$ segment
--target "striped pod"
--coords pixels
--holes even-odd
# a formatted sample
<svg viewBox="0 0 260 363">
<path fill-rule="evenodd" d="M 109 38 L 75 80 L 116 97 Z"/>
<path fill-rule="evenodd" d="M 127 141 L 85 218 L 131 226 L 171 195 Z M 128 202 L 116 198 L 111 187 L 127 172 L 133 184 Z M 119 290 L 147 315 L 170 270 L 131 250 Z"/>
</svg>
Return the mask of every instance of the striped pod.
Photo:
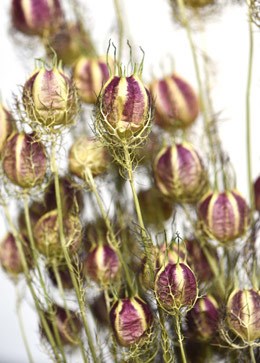
<svg viewBox="0 0 260 363">
<path fill-rule="evenodd" d="M 55 31 L 61 25 L 64 20 L 63 14 L 59 0 L 12 0 L 12 7 L 11 9 L 12 21 L 14 28 L 23 33 L 29 35 L 40 35 L 49 34 Z"/>
<path fill-rule="evenodd" d="M 158 125 L 164 128 L 172 127 L 181 128 L 185 128 L 191 125 L 196 119 L 199 113 L 199 103 L 198 98 L 191 86 L 183 79 L 175 74 L 171 75 L 161 80 L 156 80 L 150 85 L 150 90 L 155 100 L 155 115 L 156 113 L 155 121 Z"/>
<path fill-rule="evenodd" d="M 156 157 L 153 168 L 154 172 L 155 182 L 158 188 L 165 196 L 170 197 L 179 202 L 196 202 L 203 194 L 208 185 L 206 172 L 199 156 L 191 144 L 184 142 L 181 144 L 176 144 L 172 146 L 167 146 L 163 148 Z"/>
<path fill-rule="evenodd" d="M 178 263 L 174 264 L 168 263 L 167 265 L 162 267 L 158 272 L 156 276 L 154 290 L 155 288 L 156 297 L 160 305 L 166 310 L 173 313 L 176 309 L 178 310 L 183 307 L 191 309 L 197 299 L 198 291 L 196 278 L 193 272 L 187 264 L 183 263 Z"/>
<path fill-rule="evenodd" d="M 54 67 L 50 70 L 47 70 L 44 66 L 42 68 L 35 70 L 33 74 L 26 82 L 23 88 L 23 104 L 28 117 L 33 121 L 43 124 L 45 126 L 53 127 L 61 125 L 67 125 L 74 122 L 75 115 L 78 110 L 78 101 L 76 91 L 71 80 L 65 74 L 60 67 Z"/>
<path fill-rule="evenodd" d="M 127 347 L 142 342 L 142 339 L 146 339 L 146 333 L 148 333 L 152 325 L 153 319 L 152 313 L 148 304 L 139 297 L 136 296 L 131 298 L 126 298 L 118 300 L 114 303 L 110 311 L 110 322 L 113 329 L 116 337 L 120 345 Z"/>
<path fill-rule="evenodd" d="M 14 130 L 14 121 L 12 116 L 10 112 L 5 109 L 1 103 L 0 106 L 0 156 L 4 148 L 6 141 L 11 134 Z"/>
<path fill-rule="evenodd" d="M 69 169 L 71 173 L 75 175 L 84 180 L 85 180 L 87 175 L 88 169 L 94 177 L 102 174 L 108 169 L 109 163 L 109 157 L 107 149 L 103 146 L 99 140 L 86 136 L 82 136 L 74 142 L 69 151 Z"/>
<path fill-rule="evenodd" d="M 3 154 L 3 169 L 7 177 L 15 184 L 23 188 L 30 188 L 35 186 L 41 184 L 46 174 L 47 164 L 46 151 L 44 145 L 39 141 L 35 140 L 35 134 L 14 133 L 8 140 L 5 146 Z"/>
<path fill-rule="evenodd" d="M 254 185 L 254 198 L 255 198 L 254 202 L 255 206 L 255 211 L 256 209 L 259 213 L 260 211 L 260 176 L 255 180 Z"/>
<path fill-rule="evenodd" d="M 214 298 L 210 295 L 206 295 L 206 296 L 199 298 L 196 302 L 193 308 L 187 313 L 186 320 L 189 331 L 196 339 L 196 340 L 200 340 L 205 341 L 210 340 L 217 335 L 219 320 L 220 316 L 219 315 L 219 308 L 218 304 Z"/>
<path fill-rule="evenodd" d="M 115 76 L 110 78 L 104 86 L 99 99 L 100 103 L 99 105 L 103 120 L 103 126 L 111 133 L 114 129 L 119 137 L 126 138 L 131 137 L 132 135 L 141 130 L 149 123 L 151 115 L 151 108 L 150 95 L 140 79 L 136 74 L 128 77 L 123 77 Z"/>
<path fill-rule="evenodd" d="M 198 205 L 198 214 L 206 233 L 211 237 L 223 243 L 231 241 L 243 235 L 246 231 L 249 225 L 250 219 L 250 212 L 246 202 L 239 192 L 235 190 L 221 192 L 215 191 L 216 192 L 211 191 L 204 196 Z"/>
<path fill-rule="evenodd" d="M 109 70 L 105 60 L 104 59 L 81 57 L 76 63 L 74 67 L 73 76 L 80 97 L 83 102 L 91 104 L 95 104 L 98 96 L 103 86 L 109 78 Z"/>
<path fill-rule="evenodd" d="M 60 346 L 60 342 L 63 345 L 75 346 L 80 344 L 81 340 L 82 323 L 78 316 L 78 314 L 71 310 L 66 309 L 56 304 L 53 304 L 48 312 L 42 312 L 45 318 L 55 343 L 58 346 Z M 49 340 L 48 336 L 45 329 L 43 325 L 40 324 L 40 331 L 42 335 L 45 339 Z M 59 333 L 55 335 L 55 329 Z M 53 311 L 53 314 L 49 312 L 49 311 Z"/>
<path fill-rule="evenodd" d="M 230 329 L 237 335 L 247 342 L 250 343 L 260 338 L 260 298 L 259 291 L 252 289 L 242 289 L 244 290 L 235 289 L 231 294 L 228 299 L 227 306 L 227 322 Z"/>
<path fill-rule="evenodd" d="M 20 255 L 16 240 L 14 236 L 9 232 L 3 239 L 0 244 L 0 264 L 5 271 L 9 274 L 13 276 L 17 276 L 19 274 L 24 272 L 21 255 Z M 29 243 L 25 237 L 23 236 L 21 240 L 23 251 L 27 264 L 29 268 L 33 265 L 32 261 L 32 257 L 30 252 Z"/>
<path fill-rule="evenodd" d="M 84 263 L 84 269 L 85 275 L 92 279 L 96 282 L 102 285 L 107 285 L 117 278 L 120 268 L 120 264 L 119 259 L 116 252 L 113 248 L 108 245 L 101 245 L 94 247 L 89 253 Z"/>
<path fill-rule="evenodd" d="M 40 253 L 49 258 L 64 258 L 63 253 L 62 241 L 60 240 L 59 229 L 58 215 L 58 211 L 56 209 L 46 213 L 39 219 L 34 228 L 34 232 L 35 242 L 36 246 Z M 82 228 L 81 223 L 79 219 L 75 214 L 69 214 L 64 217 L 63 226 L 66 244 L 66 247 L 71 255 L 77 252 L 81 244 L 82 238 Z"/>
</svg>

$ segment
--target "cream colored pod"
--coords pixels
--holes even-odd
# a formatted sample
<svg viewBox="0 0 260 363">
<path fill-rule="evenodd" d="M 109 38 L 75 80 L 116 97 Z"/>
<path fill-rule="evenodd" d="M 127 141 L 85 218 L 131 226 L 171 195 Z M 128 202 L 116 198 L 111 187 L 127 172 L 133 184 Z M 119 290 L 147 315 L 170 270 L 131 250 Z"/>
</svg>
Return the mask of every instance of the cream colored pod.
<svg viewBox="0 0 260 363">
<path fill-rule="evenodd" d="M 4 148 L 6 142 L 8 138 L 14 130 L 15 128 L 14 121 L 12 116 L 10 112 L 1 104 L 0 105 L 0 156 Z"/>
<path fill-rule="evenodd" d="M 87 136 L 83 136 L 78 138 L 71 147 L 69 153 L 69 169 L 71 173 L 75 175 L 84 180 L 86 180 L 87 175 L 88 171 L 95 177 L 103 173 L 107 170 L 109 163 L 109 157 L 107 149 L 96 139 Z"/>
<path fill-rule="evenodd" d="M 43 66 L 34 71 L 31 77 L 26 82 L 23 89 L 23 105 L 28 117 L 34 122 L 38 123 L 51 129 L 54 129 L 58 126 L 66 126 L 72 124 L 78 111 L 78 99 L 76 90 L 70 78 L 65 74 L 60 66 L 54 66 L 51 70 Z"/>
</svg>

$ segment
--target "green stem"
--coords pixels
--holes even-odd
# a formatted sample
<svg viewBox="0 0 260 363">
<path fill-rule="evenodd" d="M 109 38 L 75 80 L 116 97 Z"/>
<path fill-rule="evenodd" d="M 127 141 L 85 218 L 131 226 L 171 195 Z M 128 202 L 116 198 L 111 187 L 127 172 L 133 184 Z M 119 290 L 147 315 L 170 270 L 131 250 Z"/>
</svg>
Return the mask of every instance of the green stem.
<svg viewBox="0 0 260 363">
<path fill-rule="evenodd" d="M 256 363 L 256 359 L 255 358 L 253 346 L 250 346 L 249 349 L 251 359 L 251 363 Z"/>
<path fill-rule="evenodd" d="M 252 177 L 251 156 L 251 109 L 250 105 L 251 91 L 252 78 L 253 68 L 253 59 L 254 45 L 253 30 L 253 26 L 252 22 L 250 18 L 250 7 L 249 9 L 249 51 L 248 70 L 248 74 L 246 92 L 246 138 L 247 160 L 247 169 L 248 183 L 250 203 L 250 207 L 254 209 L 254 193 L 252 181 Z"/>
<path fill-rule="evenodd" d="M 55 192 L 57 207 L 58 216 L 59 232 L 61 243 L 62 248 L 72 281 L 74 287 L 80 310 L 81 317 L 83 322 L 84 329 L 88 340 L 88 344 L 91 352 L 94 363 L 98 363 L 97 353 L 97 349 L 94 345 L 92 335 L 90 331 L 86 317 L 84 299 L 81 295 L 80 291 L 80 287 L 74 273 L 73 268 L 68 251 L 66 245 L 66 239 L 64 233 L 62 208 L 60 191 L 59 176 L 58 170 L 56 162 L 56 142 L 54 137 L 51 144 L 51 166 L 54 177 L 55 188 Z"/>
<path fill-rule="evenodd" d="M 90 169 L 87 168 L 85 174 L 87 183 L 89 187 L 93 193 L 95 197 L 100 211 L 109 233 L 113 247 L 116 249 L 120 262 L 124 270 L 127 283 L 129 289 L 131 293 L 131 295 L 134 295 L 134 290 L 131 277 L 129 271 L 128 267 L 123 257 L 117 242 L 112 226 L 108 217 L 105 209 L 104 204 L 100 196 L 94 179 Z"/>
<path fill-rule="evenodd" d="M 21 334 L 23 341 L 27 354 L 29 362 L 30 363 L 34 363 L 34 362 L 30 349 L 28 341 L 26 335 L 23 322 L 21 311 L 21 299 L 18 286 L 16 284 L 16 309 L 18 317 L 19 325 Z"/>
<path fill-rule="evenodd" d="M 178 339 L 180 349 L 181 353 L 182 361 L 183 363 L 187 363 L 186 355 L 185 352 L 183 344 L 183 337 L 181 331 L 181 315 L 179 311 L 176 313 L 175 320 L 176 332 Z"/>
<path fill-rule="evenodd" d="M 171 346 L 171 340 L 169 336 L 168 332 L 165 326 L 165 319 L 164 312 L 158 304 L 157 303 L 157 307 L 159 316 L 159 320 L 161 331 L 161 345 L 163 357 L 163 362 L 166 363 L 174 363 L 175 361 L 174 353 Z"/>
<path fill-rule="evenodd" d="M 121 14 L 121 10 L 119 4 L 119 0 L 114 0 L 114 4 L 116 13 L 118 28 L 119 41 L 118 52 L 118 62 L 120 66 L 122 59 L 122 57 L 123 42 L 124 32 L 123 19 Z"/>
</svg>

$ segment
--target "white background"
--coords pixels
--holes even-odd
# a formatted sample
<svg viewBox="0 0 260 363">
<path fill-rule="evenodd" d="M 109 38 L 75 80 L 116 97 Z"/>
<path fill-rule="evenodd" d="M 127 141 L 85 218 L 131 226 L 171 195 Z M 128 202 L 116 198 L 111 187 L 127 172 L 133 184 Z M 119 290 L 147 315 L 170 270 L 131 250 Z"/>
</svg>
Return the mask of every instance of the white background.
<svg viewBox="0 0 260 363">
<path fill-rule="evenodd" d="M 196 38 L 197 46 L 206 48 L 214 63 L 215 76 L 212 85 L 213 98 L 216 112 L 221 111 L 220 133 L 224 148 L 229 154 L 237 173 L 237 187 L 248 199 L 245 138 L 245 90 L 247 70 L 248 48 L 248 27 L 246 7 L 226 7 L 220 17 L 210 21 L 203 21 L 207 31 L 200 41 Z M 176 71 L 197 88 L 190 52 L 188 48 L 185 32 L 173 26 L 170 9 L 166 0 L 123 0 L 126 36 L 134 46 L 142 45 L 146 53 L 144 77 L 148 80 L 152 72 L 159 75 L 163 74 L 162 68 L 169 69 L 169 63 L 170 56 L 174 59 Z M 18 85 L 22 85 L 33 69 L 34 63 L 34 57 L 41 57 L 44 53 L 40 50 L 35 53 L 26 50 L 26 42 L 15 45 L 13 39 L 8 33 L 10 0 L 1 0 L 0 19 L 0 90 L 2 99 L 8 106 L 12 106 L 12 94 L 20 92 Z M 28 362 L 20 335 L 15 309 L 15 291 L 13 283 L 0 268 L 0 363 L 24 363 Z M 96 0 L 94 1 L 83 1 L 86 21 L 100 54 L 105 54 L 109 38 L 117 42 L 116 35 L 116 23 L 112 0 Z M 260 38 L 258 29 L 255 29 L 255 48 L 254 73 L 252 96 L 252 144 L 253 178 L 260 174 L 260 82 L 259 52 Z M 26 302 L 23 306 L 23 314 L 27 333 L 35 362 L 40 363 L 46 363 L 47 359 L 39 343 L 37 323 L 32 306 Z M 3 220 L 0 219 L 0 236 L 3 236 L 6 228 Z"/>
</svg>

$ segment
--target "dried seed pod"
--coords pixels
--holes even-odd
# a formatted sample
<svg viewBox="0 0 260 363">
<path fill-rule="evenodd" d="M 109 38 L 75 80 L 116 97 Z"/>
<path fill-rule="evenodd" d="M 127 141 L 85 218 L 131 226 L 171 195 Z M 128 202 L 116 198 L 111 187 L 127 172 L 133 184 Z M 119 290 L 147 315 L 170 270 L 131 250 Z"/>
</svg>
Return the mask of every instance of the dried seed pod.
<svg viewBox="0 0 260 363">
<path fill-rule="evenodd" d="M 191 86 L 183 79 L 175 74 L 174 74 L 161 80 L 155 80 L 150 87 L 151 93 L 156 101 L 155 102 L 155 122 L 160 126 L 164 128 L 174 127 L 177 128 L 185 128 L 191 125 L 196 119 L 199 113 L 199 103 L 198 98 Z"/>
<path fill-rule="evenodd" d="M 198 340 L 210 340 L 217 335 L 219 320 L 219 307 L 216 301 L 211 295 L 207 295 L 197 300 L 194 306 L 187 314 L 187 325 L 190 333 Z"/>
<path fill-rule="evenodd" d="M 3 169 L 8 178 L 15 184 L 23 188 L 30 188 L 42 183 L 46 173 L 47 165 L 46 151 L 44 145 L 36 139 L 35 134 L 15 133 L 7 140 L 3 154 Z"/>
<path fill-rule="evenodd" d="M 63 64 L 71 66 L 82 54 L 89 55 L 93 54 L 93 45 L 90 38 L 89 34 L 84 30 L 81 24 L 77 23 L 64 23 L 63 25 L 49 40 L 51 48 L 55 50 L 56 53 L 59 60 L 62 60 Z"/>
<path fill-rule="evenodd" d="M 237 335 L 247 342 L 250 343 L 260 338 L 260 298 L 259 291 L 252 289 L 242 289 L 244 290 L 235 289 L 231 294 L 228 299 L 227 306 L 227 322 L 230 329 Z"/>
<path fill-rule="evenodd" d="M 47 312 L 43 312 L 50 330 L 55 341 L 56 337 L 53 325 L 55 325 L 59 335 L 60 340 L 62 345 L 68 345 L 72 346 L 79 345 L 81 340 L 82 323 L 78 316 L 75 312 L 71 310 L 67 310 L 55 304 L 52 308 L 55 314 L 51 314 Z M 40 323 L 40 332 L 48 341 L 48 337 L 42 325 Z M 58 338 L 56 343 L 58 347 L 59 345 Z"/>
<path fill-rule="evenodd" d="M 165 198 L 156 188 L 151 188 L 147 190 L 143 190 L 138 193 L 138 198 L 140 205 L 144 222 L 148 226 L 153 226 L 159 228 L 163 228 L 163 223 L 169 219 L 172 216 L 174 208 L 173 203 Z"/>
<path fill-rule="evenodd" d="M 29 209 L 29 213 L 30 223 L 33 229 L 37 222 L 47 211 L 45 205 L 41 202 L 34 201 L 30 204 Z M 23 209 L 22 209 L 19 214 L 18 219 L 19 228 L 24 235 L 28 237 L 28 232 L 26 222 L 25 213 Z"/>
<path fill-rule="evenodd" d="M 53 129 L 58 126 L 62 125 L 64 126 L 72 124 L 75 120 L 79 105 L 76 90 L 71 79 L 65 74 L 60 66 L 59 67 L 53 66 L 53 68 L 49 70 L 43 66 L 40 68 L 35 70 L 30 78 L 26 82 L 23 88 L 23 104 L 28 117 L 34 122 L 36 122 Z"/>
<path fill-rule="evenodd" d="M 53 210 L 43 215 L 38 221 L 35 226 L 34 231 L 36 246 L 40 252 L 44 255 L 49 258 L 63 258 L 63 250 L 59 233 L 58 210 Z M 78 217 L 72 214 L 67 214 L 69 215 L 64 216 L 63 223 L 64 232 L 66 243 L 66 247 L 70 254 L 76 253 L 80 246 L 82 239 L 82 229 L 80 221 Z"/>
<path fill-rule="evenodd" d="M 151 100 L 149 92 L 145 87 L 137 74 L 134 74 L 128 77 L 124 77 L 114 76 L 109 79 L 102 89 L 97 107 L 97 113 L 98 129 L 102 124 L 103 136 L 114 138 L 113 137 L 129 140 L 145 129 L 149 125 L 151 118 Z"/>
<path fill-rule="evenodd" d="M 176 144 L 171 146 L 163 147 L 157 156 L 154 163 L 154 175 L 156 184 L 158 188 L 165 196 L 170 197 L 179 202 L 196 202 L 203 194 L 208 187 L 207 175 L 201 160 L 199 156 L 191 144 L 185 142 L 181 144 Z"/>
<path fill-rule="evenodd" d="M 201 200 L 198 205 L 198 214 L 201 221 L 203 223 L 203 227 L 205 231 L 210 237 L 218 240 L 223 243 L 231 241 L 243 235 L 247 231 L 250 220 L 250 212 L 246 202 L 239 192 L 235 190 L 220 192 L 216 191 L 207 193 Z"/>
<path fill-rule="evenodd" d="M 206 6 L 210 4 L 212 4 L 216 1 L 214 0 L 184 0 L 184 4 L 189 7 L 194 8 L 198 8 Z"/>
<path fill-rule="evenodd" d="M 78 138 L 71 147 L 69 153 L 69 168 L 70 172 L 86 181 L 87 171 L 88 169 L 93 176 L 97 176 L 103 173 L 108 169 L 109 163 L 109 155 L 107 149 L 97 139 L 91 138 L 87 136 L 83 136 Z"/>
<path fill-rule="evenodd" d="M 61 261 L 57 267 L 57 272 L 59 275 L 60 280 L 62 285 L 64 289 L 68 289 L 69 290 L 74 288 L 73 281 L 72 281 L 70 272 L 67 265 L 65 261 Z M 59 286 L 55 270 L 52 264 L 46 266 L 47 272 L 50 279 L 55 287 L 59 287 Z M 78 259 L 74 259 L 71 261 L 75 272 L 76 270 L 83 279 L 82 263 L 79 263 Z"/>
<path fill-rule="evenodd" d="M 97 98 L 103 86 L 109 78 L 109 71 L 108 67 L 104 58 L 96 58 L 82 57 L 74 64 L 73 76 L 75 83 L 78 89 L 79 95 L 82 101 L 86 103 L 93 104 L 97 103 Z"/>
<path fill-rule="evenodd" d="M 91 302 L 90 307 L 92 313 L 95 319 L 100 325 L 105 326 L 109 326 L 109 314 L 105 298 L 104 293 L 102 293 L 102 294 L 98 296 Z"/>
<path fill-rule="evenodd" d="M 14 130 L 15 128 L 14 124 L 14 120 L 10 112 L 1 104 L 0 105 L 0 156 L 4 148 L 6 142 L 8 138 Z"/>
<path fill-rule="evenodd" d="M 148 304 L 137 296 L 130 298 L 126 298 L 117 300 L 113 305 L 110 311 L 110 321 L 116 337 L 120 345 L 125 346 L 130 346 L 134 344 L 142 344 L 142 341 L 146 339 L 150 329 L 152 325 L 153 319 L 152 313 Z"/>
<path fill-rule="evenodd" d="M 59 184 L 61 199 L 61 203 L 63 214 L 70 213 L 74 211 L 77 212 L 82 210 L 84 206 L 83 195 L 80 189 L 75 186 L 69 176 L 64 176 L 59 178 Z M 54 179 L 52 179 L 48 186 L 45 190 L 44 197 L 44 203 L 46 207 L 46 211 L 50 211 L 57 208 L 57 205 L 55 193 L 55 186 Z"/>
<path fill-rule="evenodd" d="M 24 272 L 21 255 L 20 255 L 16 240 L 14 236 L 9 232 L 3 239 L 0 244 L 0 263 L 4 270 L 9 274 L 13 276 L 16 276 L 21 273 Z M 20 236 L 23 250 L 26 261 L 29 268 L 33 266 L 32 260 L 32 256 L 30 252 L 29 244 L 27 240 L 24 236 Z"/>
<path fill-rule="evenodd" d="M 255 180 L 254 185 L 254 192 L 255 202 L 254 200 L 255 206 L 255 211 L 256 209 L 259 213 L 260 211 L 260 176 Z"/>
<path fill-rule="evenodd" d="M 196 270 L 196 275 L 200 283 L 201 282 L 211 282 L 214 277 L 212 270 L 204 252 L 201 246 L 199 241 L 194 239 L 189 239 L 185 241 L 187 252 L 187 261 L 190 267 Z M 212 247 L 208 242 L 205 247 L 210 255 L 216 262 L 218 265 L 218 255 L 216 249 Z"/>
<path fill-rule="evenodd" d="M 63 14 L 59 0 L 26 0 L 28 1 L 20 0 L 12 0 L 12 4 L 11 11 L 12 21 L 14 28 L 23 33 L 29 35 L 41 35 L 39 36 L 47 35 L 56 31 L 64 20 Z"/>
<path fill-rule="evenodd" d="M 116 252 L 113 248 L 108 245 L 98 245 L 91 250 L 85 260 L 84 265 L 84 271 L 86 276 L 88 276 L 96 282 L 102 285 L 108 285 L 117 278 L 120 270 L 120 264 L 118 256 Z"/>
<path fill-rule="evenodd" d="M 198 290 L 196 278 L 193 272 L 187 264 L 183 263 L 171 264 L 170 263 L 161 268 L 156 275 L 155 284 L 155 291 L 157 299 L 159 303 L 163 308 L 169 312 L 173 312 L 183 307 L 190 309 L 192 308 L 197 298 L 198 294 Z"/>
</svg>

